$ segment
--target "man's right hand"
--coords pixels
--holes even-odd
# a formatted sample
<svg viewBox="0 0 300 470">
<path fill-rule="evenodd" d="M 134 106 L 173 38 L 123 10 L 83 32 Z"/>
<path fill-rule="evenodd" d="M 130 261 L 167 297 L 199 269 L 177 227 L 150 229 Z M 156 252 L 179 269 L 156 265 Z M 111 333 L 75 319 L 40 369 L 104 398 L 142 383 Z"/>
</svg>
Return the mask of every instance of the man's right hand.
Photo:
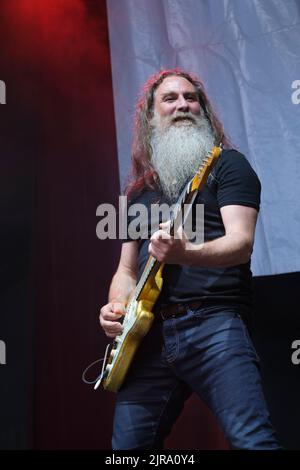
<svg viewBox="0 0 300 470">
<path fill-rule="evenodd" d="M 101 308 L 99 318 L 101 326 L 105 332 L 106 336 L 113 338 L 122 333 L 123 329 L 122 324 L 116 321 L 120 318 L 125 314 L 125 304 L 121 302 L 110 302 Z"/>
</svg>

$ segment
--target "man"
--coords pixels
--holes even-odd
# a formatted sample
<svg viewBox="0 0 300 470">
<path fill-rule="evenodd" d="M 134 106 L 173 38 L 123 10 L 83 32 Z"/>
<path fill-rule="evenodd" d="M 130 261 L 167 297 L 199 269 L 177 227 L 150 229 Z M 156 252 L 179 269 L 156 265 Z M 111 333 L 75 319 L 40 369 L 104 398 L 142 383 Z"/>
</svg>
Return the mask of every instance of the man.
<svg viewBox="0 0 300 470">
<path fill-rule="evenodd" d="M 244 322 L 251 310 L 251 282 L 250 259 L 260 198 L 260 183 L 255 173 L 243 155 L 234 150 L 230 150 L 220 122 L 213 111 L 200 81 L 183 71 L 176 69 L 160 72 L 149 79 L 137 107 L 133 155 L 132 175 L 127 190 L 131 202 L 143 203 L 149 208 L 156 201 L 172 203 L 176 201 L 185 183 L 194 176 L 202 161 L 213 146 L 222 143 L 225 149 L 212 172 L 205 187 L 198 195 L 195 204 L 204 204 L 204 242 L 192 246 L 186 237 L 174 237 L 167 233 L 168 224 L 163 224 L 147 239 L 129 240 L 123 244 L 119 265 L 111 284 L 108 304 L 101 308 L 100 323 L 108 337 L 113 338 L 122 332 L 120 317 L 150 254 L 166 265 L 163 272 L 164 286 L 155 307 L 155 321 L 139 348 L 125 380 L 117 395 L 112 445 L 114 449 L 162 449 L 164 440 L 182 409 L 184 401 L 195 391 L 212 411 L 234 449 L 280 449 L 270 422 L 262 390 L 257 356 Z"/>
</svg>

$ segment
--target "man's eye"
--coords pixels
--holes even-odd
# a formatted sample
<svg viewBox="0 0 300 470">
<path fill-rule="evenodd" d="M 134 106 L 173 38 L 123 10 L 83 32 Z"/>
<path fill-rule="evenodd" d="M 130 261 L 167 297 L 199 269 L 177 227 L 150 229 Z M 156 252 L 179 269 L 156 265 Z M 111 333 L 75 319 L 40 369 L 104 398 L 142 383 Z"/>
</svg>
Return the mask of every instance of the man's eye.
<svg viewBox="0 0 300 470">
<path fill-rule="evenodd" d="M 168 101 L 173 101 L 176 99 L 172 97 L 169 97 L 164 100 L 170 102 Z"/>
</svg>

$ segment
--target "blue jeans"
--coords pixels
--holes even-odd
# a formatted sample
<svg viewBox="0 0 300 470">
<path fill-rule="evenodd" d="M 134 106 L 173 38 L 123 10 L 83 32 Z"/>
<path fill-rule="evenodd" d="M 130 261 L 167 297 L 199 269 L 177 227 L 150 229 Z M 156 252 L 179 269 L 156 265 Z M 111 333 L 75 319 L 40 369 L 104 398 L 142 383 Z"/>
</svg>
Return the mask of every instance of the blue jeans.
<svg viewBox="0 0 300 470">
<path fill-rule="evenodd" d="M 170 432 L 173 424 L 182 410 L 185 401 L 194 391 L 206 403 L 215 416 L 233 449 L 246 449 L 259 450 L 280 449 L 272 427 L 262 389 L 259 368 L 259 359 L 237 306 L 211 306 L 187 311 L 184 315 L 163 321 L 156 319 L 147 336 L 143 339 L 123 385 L 117 394 L 112 444 L 113 450 L 158 450 L 163 448 L 164 441 Z"/>
</svg>

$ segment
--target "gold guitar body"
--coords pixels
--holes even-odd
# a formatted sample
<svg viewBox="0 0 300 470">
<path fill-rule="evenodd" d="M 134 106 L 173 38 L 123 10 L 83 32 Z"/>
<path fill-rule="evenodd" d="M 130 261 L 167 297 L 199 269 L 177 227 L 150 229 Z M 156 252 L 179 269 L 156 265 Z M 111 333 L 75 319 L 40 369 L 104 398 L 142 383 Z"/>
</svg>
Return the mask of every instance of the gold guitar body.
<svg viewBox="0 0 300 470">
<path fill-rule="evenodd" d="M 110 358 L 106 367 L 107 374 L 103 382 L 103 387 L 107 390 L 114 392 L 118 391 L 122 384 L 128 371 L 130 365 L 140 343 L 149 330 L 153 322 L 154 318 L 152 310 L 162 288 L 163 279 L 162 274 L 163 265 L 162 265 L 154 276 L 150 276 L 146 282 L 139 296 L 139 300 L 132 299 L 127 305 L 123 323 L 123 333 L 116 337 L 113 348 L 110 354 Z"/>
</svg>

